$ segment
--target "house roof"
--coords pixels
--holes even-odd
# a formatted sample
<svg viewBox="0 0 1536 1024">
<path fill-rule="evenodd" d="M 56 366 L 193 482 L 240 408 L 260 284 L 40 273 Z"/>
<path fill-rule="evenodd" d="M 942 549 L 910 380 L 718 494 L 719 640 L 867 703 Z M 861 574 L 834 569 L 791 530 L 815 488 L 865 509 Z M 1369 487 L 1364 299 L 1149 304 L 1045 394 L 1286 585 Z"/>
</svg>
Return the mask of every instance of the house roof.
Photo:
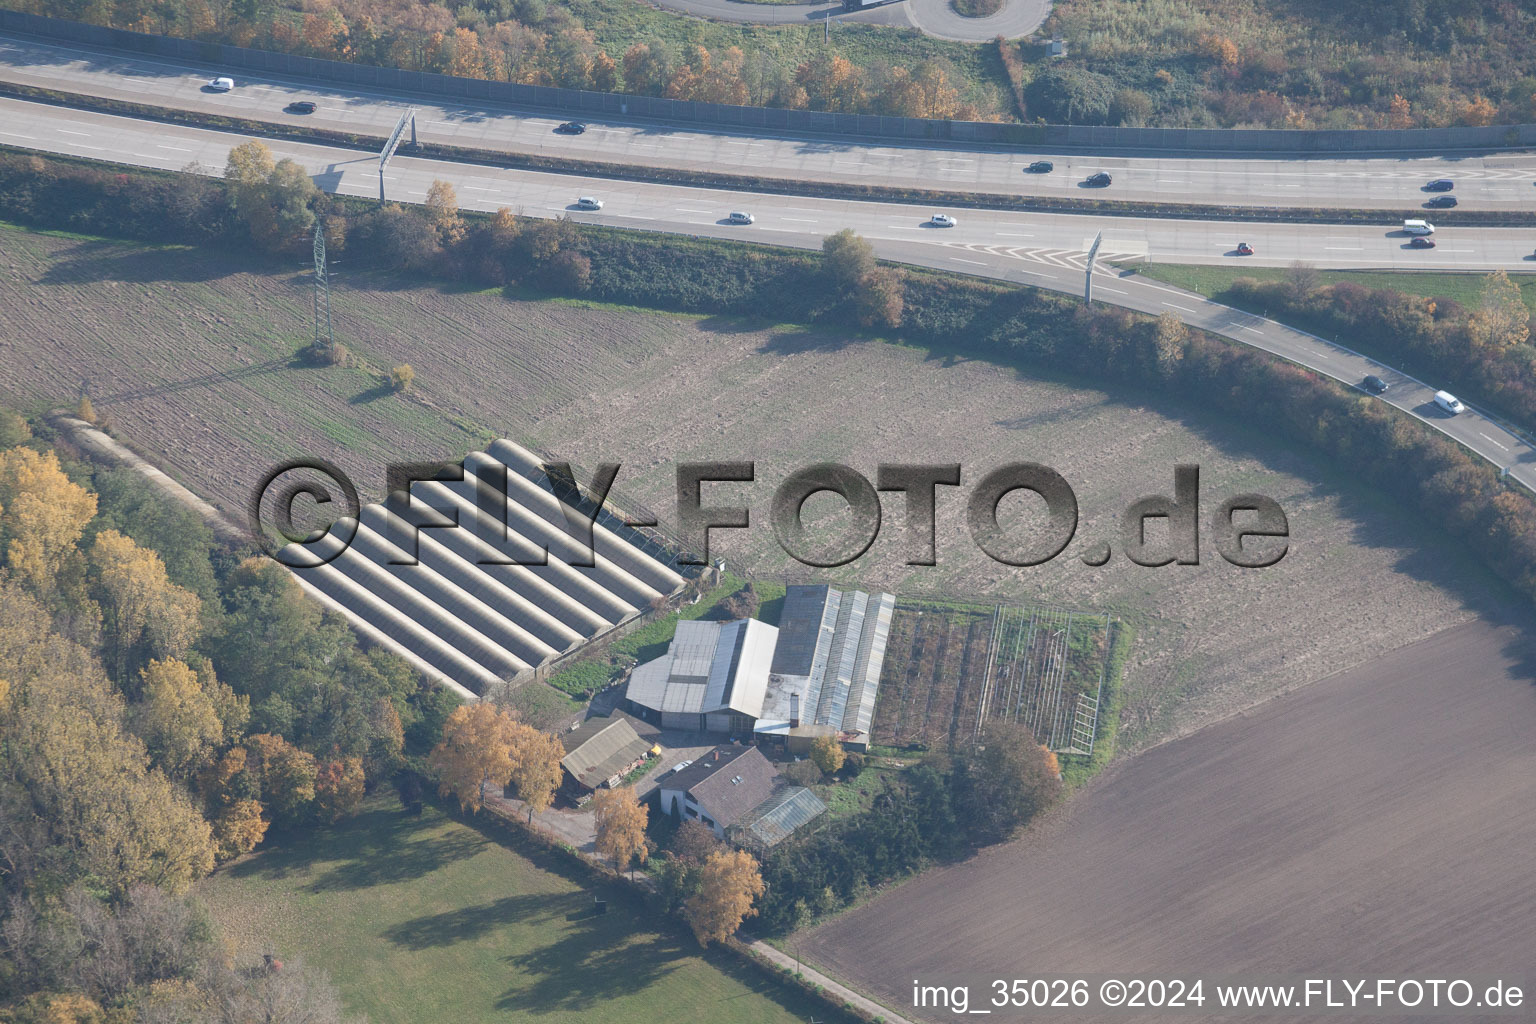
<svg viewBox="0 0 1536 1024">
<path fill-rule="evenodd" d="M 736 827 L 741 830 L 740 841 L 746 845 L 769 848 L 784 840 L 798 828 L 825 812 L 827 807 L 812 791 L 804 787 L 784 786 L 737 821 Z"/>
<path fill-rule="evenodd" d="M 778 776 L 777 770 L 756 747 L 749 747 L 733 759 L 705 765 L 713 770 L 703 779 L 691 785 L 688 791 L 704 812 L 721 827 L 730 826 L 773 794 Z"/>
<path fill-rule="evenodd" d="M 654 741 L 639 736 L 627 720 L 620 718 L 611 720 L 593 719 L 591 723 L 605 723 L 574 746 L 567 745 L 568 752 L 561 762 L 565 769 L 584 786 L 595 788 L 614 775 L 622 771 L 644 756 Z M 583 729 L 577 729 L 566 736 L 573 737 Z"/>
<path fill-rule="evenodd" d="M 559 735 L 567 753 L 579 747 L 615 721 L 621 720 L 627 722 L 638 736 L 653 743 L 660 737 L 660 729 L 654 725 L 618 709 L 614 709 L 602 716 L 595 715 L 585 720 L 579 726 Z"/>
</svg>

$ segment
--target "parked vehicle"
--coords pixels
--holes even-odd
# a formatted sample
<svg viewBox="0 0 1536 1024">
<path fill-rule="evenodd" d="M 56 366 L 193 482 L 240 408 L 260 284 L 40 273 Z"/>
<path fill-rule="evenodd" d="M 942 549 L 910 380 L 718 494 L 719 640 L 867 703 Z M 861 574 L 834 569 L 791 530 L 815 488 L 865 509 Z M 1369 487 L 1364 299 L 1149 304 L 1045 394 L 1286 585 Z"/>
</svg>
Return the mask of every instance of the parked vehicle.
<svg viewBox="0 0 1536 1024">
<path fill-rule="evenodd" d="M 1049 173 L 1054 170 L 1054 164 L 1050 161 L 1041 160 L 1030 163 L 1026 169 L 1028 173 L 1040 174 Z"/>
<path fill-rule="evenodd" d="M 754 223 L 755 219 L 754 215 L 748 212 L 738 211 L 733 211 L 728 216 L 727 220 L 732 224 L 750 225 Z"/>
<path fill-rule="evenodd" d="M 218 92 L 227 92 L 232 90 L 235 84 L 232 78 L 222 76 L 211 79 L 207 84 L 206 88 L 211 91 Z"/>
<path fill-rule="evenodd" d="M 1108 187 L 1112 182 L 1112 177 L 1109 173 L 1100 171 L 1093 174 L 1086 179 L 1086 184 L 1092 187 Z"/>
<path fill-rule="evenodd" d="M 1371 394 L 1381 394 L 1388 390 L 1389 386 L 1383 379 L 1375 375 L 1368 375 L 1363 378 L 1360 387 Z"/>
<path fill-rule="evenodd" d="M 1454 395 L 1442 390 L 1435 393 L 1434 402 L 1437 406 L 1450 415 L 1455 415 L 1465 411 L 1465 406 Z"/>
<path fill-rule="evenodd" d="M 1433 234 L 1435 230 L 1434 225 L 1423 219 L 1408 219 L 1403 221 L 1402 228 L 1403 232 L 1411 235 L 1424 236 Z"/>
<path fill-rule="evenodd" d="M 929 223 L 934 227 L 949 228 L 957 226 L 957 220 L 953 216 L 936 212 L 931 218 Z"/>
<path fill-rule="evenodd" d="M 1424 186 L 1424 191 L 1437 192 L 1447 192 L 1454 189 L 1454 181 L 1446 178 L 1432 180 Z"/>
<path fill-rule="evenodd" d="M 576 200 L 575 206 L 581 210 L 597 211 L 603 209 L 603 202 L 597 198 L 591 197 L 581 197 Z"/>
<path fill-rule="evenodd" d="M 1240 256 L 1249 256 L 1254 254 L 1254 249 L 1248 242 L 1239 242 L 1236 248 L 1236 254 Z"/>
</svg>

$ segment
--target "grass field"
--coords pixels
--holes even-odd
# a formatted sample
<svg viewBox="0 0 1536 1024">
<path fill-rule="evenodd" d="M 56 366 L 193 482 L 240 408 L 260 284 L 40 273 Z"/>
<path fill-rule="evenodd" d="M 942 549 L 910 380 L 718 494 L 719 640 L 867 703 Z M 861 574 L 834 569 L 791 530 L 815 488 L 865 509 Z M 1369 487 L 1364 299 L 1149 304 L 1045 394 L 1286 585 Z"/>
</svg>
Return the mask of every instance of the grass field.
<svg viewBox="0 0 1536 1024">
<path fill-rule="evenodd" d="M 1316 275 L 1322 284 L 1346 282 L 1369 288 L 1392 289 L 1408 294 L 1434 298 L 1447 297 L 1473 309 L 1479 302 L 1484 283 L 1484 274 L 1475 273 L 1335 271 L 1319 270 Z M 1138 274 L 1226 302 L 1231 300 L 1226 294 L 1234 280 L 1244 277 L 1265 281 L 1283 280 L 1288 272 L 1285 268 L 1257 267 L 1218 267 L 1153 263 L 1138 264 L 1134 268 Z M 1536 314 L 1536 274 L 1512 274 L 1510 279 L 1519 284 L 1527 306 Z"/>
<path fill-rule="evenodd" d="M 540 1022 L 544 1024 L 621 1024 L 710 1021 L 720 1024 L 788 1024 L 834 1017 L 827 1006 L 779 987 L 722 952 L 702 953 L 691 935 L 668 919 L 659 919 L 622 886 L 606 886 L 607 914 L 593 914 L 591 885 L 530 844 L 502 846 L 503 833 L 472 828 L 429 806 L 418 819 L 406 814 L 392 795 L 371 797 L 356 818 L 291 839 L 281 838 L 202 883 L 200 893 L 239 958 L 248 962 L 267 950 L 325 968 L 352 1010 L 366 1013 L 373 1024 Z"/>
</svg>

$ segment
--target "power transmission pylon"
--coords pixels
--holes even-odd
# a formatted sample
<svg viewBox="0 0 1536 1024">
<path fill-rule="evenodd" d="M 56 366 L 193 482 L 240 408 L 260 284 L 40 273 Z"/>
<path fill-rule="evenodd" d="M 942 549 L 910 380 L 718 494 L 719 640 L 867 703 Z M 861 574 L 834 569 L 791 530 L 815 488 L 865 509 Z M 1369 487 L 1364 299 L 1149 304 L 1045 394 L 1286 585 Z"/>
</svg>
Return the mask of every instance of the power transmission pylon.
<svg viewBox="0 0 1536 1024">
<path fill-rule="evenodd" d="M 324 353 L 328 362 L 335 364 L 337 355 L 332 329 L 329 302 L 329 292 L 324 225 L 323 219 L 317 219 L 313 243 L 314 265 L 314 334 L 312 348 L 316 354 Z"/>
</svg>

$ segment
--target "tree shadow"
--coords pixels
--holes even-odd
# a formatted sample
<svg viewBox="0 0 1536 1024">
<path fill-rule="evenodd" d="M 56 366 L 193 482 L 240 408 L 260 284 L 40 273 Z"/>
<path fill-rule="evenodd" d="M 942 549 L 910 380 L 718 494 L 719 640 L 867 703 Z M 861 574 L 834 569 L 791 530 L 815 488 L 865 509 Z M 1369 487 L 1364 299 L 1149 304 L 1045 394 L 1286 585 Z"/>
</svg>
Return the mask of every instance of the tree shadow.
<svg viewBox="0 0 1536 1024">
<path fill-rule="evenodd" d="M 511 921 L 527 925 L 552 920 L 563 910 L 586 901 L 585 914 L 592 916 L 593 912 L 586 894 L 578 892 L 559 895 L 532 893 L 507 896 L 490 902 L 412 919 L 386 929 L 383 935 L 392 944 L 416 951 L 479 939 L 498 925 Z M 577 919 L 577 911 L 569 910 L 565 915 L 566 920 Z"/>
<path fill-rule="evenodd" d="M 84 240 L 55 257 L 46 271 L 36 281 L 44 285 L 73 285 L 112 281 L 130 283 L 174 282 L 201 283 L 217 280 L 252 268 L 203 248 L 164 248 L 155 254 L 155 258 L 146 259 L 142 245 L 114 240 Z"/>
<path fill-rule="evenodd" d="M 759 348 L 761 354 L 788 355 L 818 352 L 825 353 L 834 353 L 866 340 L 855 336 L 851 332 L 813 327 L 774 332 Z"/>
<path fill-rule="evenodd" d="M 369 404 L 379 399 L 386 397 L 395 393 L 394 387 L 386 382 L 382 382 L 360 392 L 348 399 L 349 405 L 360 405 Z"/>
</svg>

